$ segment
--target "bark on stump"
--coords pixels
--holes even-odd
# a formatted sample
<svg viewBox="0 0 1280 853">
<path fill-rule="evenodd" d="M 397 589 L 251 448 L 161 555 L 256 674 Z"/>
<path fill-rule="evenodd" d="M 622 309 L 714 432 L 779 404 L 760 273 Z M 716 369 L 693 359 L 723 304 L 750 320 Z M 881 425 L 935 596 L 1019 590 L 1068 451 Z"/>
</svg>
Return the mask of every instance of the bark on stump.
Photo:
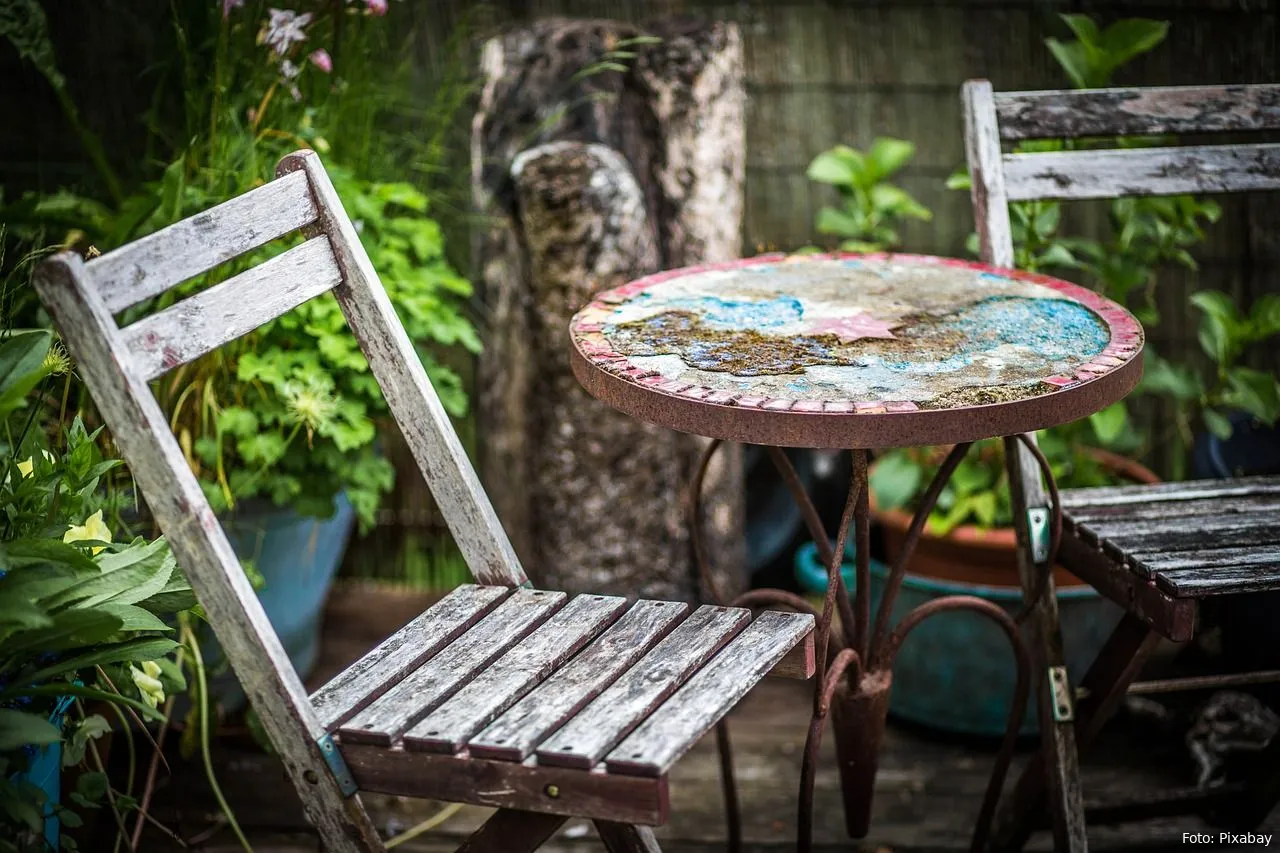
<svg viewBox="0 0 1280 853">
<path fill-rule="evenodd" d="M 545 20 L 489 41 L 481 60 L 486 82 L 473 127 L 473 190 L 477 208 L 485 219 L 472 246 L 489 329 L 480 365 L 478 394 L 482 477 L 525 568 L 538 585 L 571 591 L 605 591 L 693 600 L 700 594 L 687 526 L 688 487 L 706 440 L 644 424 L 600 404 L 580 389 L 569 368 L 567 321 L 595 292 L 662 269 L 736 258 L 741 244 L 745 134 L 741 40 L 732 24 L 663 23 L 643 28 L 607 21 Z M 706 479 L 705 527 L 719 587 L 731 591 L 745 587 L 742 463 L 738 447 L 723 448 Z M 604 70 L 585 73 L 621 41 L 641 34 L 658 36 L 662 42 L 626 48 L 636 53 L 625 72 Z"/>
</svg>

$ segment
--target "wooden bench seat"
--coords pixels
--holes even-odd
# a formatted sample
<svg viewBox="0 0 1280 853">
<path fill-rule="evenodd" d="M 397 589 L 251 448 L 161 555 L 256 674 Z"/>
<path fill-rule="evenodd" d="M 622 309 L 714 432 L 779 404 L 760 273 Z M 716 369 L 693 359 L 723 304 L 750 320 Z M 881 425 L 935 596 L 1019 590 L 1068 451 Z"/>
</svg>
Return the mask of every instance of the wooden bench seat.
<svg viewBox="0 0 1280 853">
<path fill-rule="evenodd" d="M 1194 599 L 1280 589 L 1280 476 L 1068 490 L 1061 493 L 1065 518 L 1061 563 L 1125 607 L 1143 601 L 1148 623 L 1161 634 L 1176 641 L 1189 639 L 1194 627 Z"/>
<path fill-rule="evenodd" d="M 746 609 L 614 597 L 466 584 L 453 591 L 314 693 L 310 699 L 323 725 L 336 739 L 355 781 L 361 789 L 657 826 L 666 818 L 666 775 L 672 765 L 767 673 L 809 677 L 814 669 L 813 616 L 767 611 L 755 617 Z"/>
</svg>

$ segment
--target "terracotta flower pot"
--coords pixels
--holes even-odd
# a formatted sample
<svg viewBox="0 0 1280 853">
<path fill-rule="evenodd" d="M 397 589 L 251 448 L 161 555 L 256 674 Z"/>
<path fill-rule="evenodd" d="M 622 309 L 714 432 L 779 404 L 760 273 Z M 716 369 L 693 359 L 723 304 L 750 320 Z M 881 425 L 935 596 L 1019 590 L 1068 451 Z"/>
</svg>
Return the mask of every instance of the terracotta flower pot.
<svg viewBox="0 0 1280 853">
<path fill-rule="evenodd" d="M 1018 579 L 1015 531 L 1011 527 L 986 529 L 973 525 L 958 525 L 945 536 L 934 535 L 926 528 L 906 569 L 913 574 L 983 586 L 1017 587 Z M 911 512 L 901 509 L 877 509 L 872 491 L 871 506 L 875 517 L 883 529 L 886 562 L 892 566 L 901 552 L 912 517 Z M 1160 478 L 1148 468 L 1130 459 L 1101 449 L 1089 448 L 1086 452 L 1108 470 L 1135 483 L 1150 484 L 1160 482 Z M 1061 588 L 1084 586 L 1083 582 L 1060 566 L 1056 566 L 1054 576 L 1055 585 Z"/>
</svg>

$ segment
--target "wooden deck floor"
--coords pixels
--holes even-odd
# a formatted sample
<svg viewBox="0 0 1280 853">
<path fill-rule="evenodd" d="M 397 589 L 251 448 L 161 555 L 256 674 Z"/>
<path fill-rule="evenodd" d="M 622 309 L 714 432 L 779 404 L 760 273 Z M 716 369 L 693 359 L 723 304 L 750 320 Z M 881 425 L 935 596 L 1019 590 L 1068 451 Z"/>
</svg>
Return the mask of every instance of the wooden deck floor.
<svg viewBox="0 0 1280 853">
<path fill-rule="evenodd" d="M 993 744 L 962 742 L 891 724 L 878 778 L 872 836 L 858 845 L 844 837 L 838 783 L 829 735 L 816 782 L 815 838 L 821 851 L 965 851 L 993 756 Z M 801 752 L 808 719 L 809 685 L 769 678 L 730 717 L 748 852 L 794 850 L 796 796 Z M 319 847 L 278 764 L 243 737 L 222 737 L 215 747 L 218 778 L 257 853 L 315 853 Z M 1082 760 L 1086 799 L 1108 803 L 1163 786 L 1188 785 L 1190 766 L 1175 741 L 1153 740 L 1149 726 L 1120 718 Z M 690 853 L 725 849 L 717 761 L 710 737 L 679 763 L 671 777 L 671 821 L 657 832 L 667 853 Z M 348 586 L 333 595 L 327 617 L 323 660 L 313 680 L 320 682 L 424 608 L 424 597 Z M 158 791 L 154 814 L 186 839 L 206 835 L 196 849 L 229 853 L 240 848 L 229 828 L 218 829 L 217 807 L 197 760 L 185 761 L 169 750 L 175 776 Z M 1090 828 L 1091 850 L 1166 850 L 1181 845 L 1182 832 L 1216 832 L 1194 816 L 1113 827 Z M 437 813 L 442 804 L 373 795 L 364 798 L 379 827 L 388 835 L 398 833 Z M 396 849 L 426 853 L 449 851 L 486 818 L 488 810 L 466 806 L 443 825 Z M 583 853 L 602 849 L 588 824 L 571 821 L 545 850 L 549 853 Z M 159 833 L 147 832 L 140 850 L 173 851 L 179 846 Z M 1038 833 L 1028 850 L 1050 850 L 1048 833 Z M 1261 832 L 1280 832 L 1280 818 L 1274 812 Z"/>
</svg>

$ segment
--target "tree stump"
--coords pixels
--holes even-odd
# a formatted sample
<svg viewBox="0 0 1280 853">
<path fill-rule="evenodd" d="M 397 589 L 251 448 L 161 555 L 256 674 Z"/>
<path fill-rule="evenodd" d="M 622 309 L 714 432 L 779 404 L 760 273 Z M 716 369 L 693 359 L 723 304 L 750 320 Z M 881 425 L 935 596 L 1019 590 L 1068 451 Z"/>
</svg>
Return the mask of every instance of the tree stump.
<svg viewBox="0 0 1280 853">
<path fill-rule="evenodd" d="M 688 535 L 688 489 L 707 440 L 662 429 L 620 414 L 582 392 L 568 365 L 568 321 L 593 293 L 662 269 L 736 258 L 741 244 L 745 132 L 741 42 L 735 26 L 664 23 L 642 28 L 610 21 L 543 20 L 489 41 L 482 58 L 486 83 L 473 127 L 473 193 L 485 223 L 477 229 L 473 251 L 487 322 L 486 348 L 479 365 L 478 396 L 482 477 L 526 570 L 538 585 L 571 591 L 604 591 L 695 600 L 701 593 Z M 732 592 L 745 586 L 741 452 L 725 447 L 707 475 L 704 522 L 718 587 Z M 610 49 L 637 54 L 617 60 L 627 71 L 599 66 Z M 619 45 L 642 34 L 662 41 Z"/>
</svg>

